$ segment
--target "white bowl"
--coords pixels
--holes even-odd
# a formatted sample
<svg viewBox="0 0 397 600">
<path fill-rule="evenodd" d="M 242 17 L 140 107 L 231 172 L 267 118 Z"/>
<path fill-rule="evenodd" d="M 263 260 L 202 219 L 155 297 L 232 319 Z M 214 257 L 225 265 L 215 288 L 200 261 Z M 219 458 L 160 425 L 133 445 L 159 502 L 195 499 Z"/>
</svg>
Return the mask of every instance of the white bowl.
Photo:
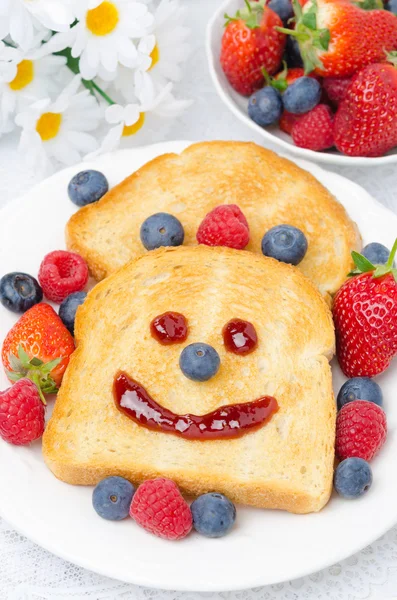
<svg viewBox="0 0 397 600">
<path fill-rule="evenodd" d="M 209 23 L 207 29 L 206 47 L 210 73 L 218 94 L 225 104 L 236 116 L 240 120 L 258 134 L 262 136 L 265 141 L 278 146 L 281 149 L 301 158 L 316 162 L 349 166 L 379 166 L 385 164 L 397 163 L 397 148 L 384 156 L 375 158 L 361 157 L 351 157 L 345 156 L 336 151 L 318 152 L 300 148 L 294 145 L 291 137 L 283 132 L 276 125 L 265 129 L 253 122 L 248 116 L 247 108 L 248 99 L 235 92 L 228 82 L 224 74 L 219 61 L 222 35 L 224 28 L 224 14 L 233 15 L 244 4 L 243 0 L 225 0 L 217 9 Z"/>
</svg>

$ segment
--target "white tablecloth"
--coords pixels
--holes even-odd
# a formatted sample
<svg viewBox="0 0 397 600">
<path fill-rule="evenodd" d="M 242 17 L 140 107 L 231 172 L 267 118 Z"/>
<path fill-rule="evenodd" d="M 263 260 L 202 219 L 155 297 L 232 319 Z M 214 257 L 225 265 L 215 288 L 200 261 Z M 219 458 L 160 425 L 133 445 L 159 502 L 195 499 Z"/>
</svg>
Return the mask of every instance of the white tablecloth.
<svg viewBox="0 0 397 600">
<path fill-rule="evenodd" d="M 375 543 L 352 558 L 312 576 L 275 586 L 235 593 L 211 594 L 181 593 L 164 592 L 140 588 L 104 578 L 69 564 L 41 549 L 14 531 L 0 518 L 0 599 L 50 599 L 85 598 L 96 599 L 183 600 L 200 600 L 204 598 L 214 600 L 353 600 L 364 598 L 379 599 L 397 597 L 397 527 Z M 194 105 L 170 128 L 167 138 L 171 140 L 236 139 L 262 142 L 235 119 L 218 98 L 213 88 L 207 71 L 204 47 L 204 35 L 206 22 L 220 0 L 185 0 L 190 10 L 191 19 L 193 51 L 188 63 L 184 80 L 178 87 L 180 94 L 195 99 Z M 0 139 L 0 207 L 30 189 L 37 181 L 36 173 L 27 171 L 17 154 L 17 139 L 13 135 Z M 397 169 L 392 166 L 367 169 L 333 168 L 339 173 L 363 185 L 376 199 L 397 212 Z M 157 138 L 147 142 L 162 141 Z"/>
</svg>

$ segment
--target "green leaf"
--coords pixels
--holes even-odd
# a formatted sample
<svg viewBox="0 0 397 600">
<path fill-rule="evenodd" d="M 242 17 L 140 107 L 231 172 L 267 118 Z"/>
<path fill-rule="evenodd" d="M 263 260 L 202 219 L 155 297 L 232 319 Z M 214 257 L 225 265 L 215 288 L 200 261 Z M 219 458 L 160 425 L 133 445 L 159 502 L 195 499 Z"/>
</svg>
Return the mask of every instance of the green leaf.
<svg viewBox="0 0 397 600">
<path fill-rule="evenodd" d="M 24 367 L 28 367 L 30 362 L 30 358 L 23 348 L 22 345 L 19 345 L 18 350 L 18 355 L 19 359 Z"/>
<path fill-rule="evenodd" d="M 31 360 L 30 361 L 30 365 L 35 366 L 33 367 L 38 367 L 44 364 L 43 361 L 42 361 L 36 357 L 35 357 Z"/>
<path fill-rule="evenodd" d="M 303 14 L 302 21 L 301 21 L 305 26 L 314 31 L 316 30 L 317 26 L 317 22 L 316 13 L 312 12 L 308 12 Z"/>
<path fill-rule="evenodd" d="M 19 372 L 23 371 L 23 366 L 21 362 L 14 354 L 10 353 L 8 359 L 12 369 L 12 371 Z"/>
<path fill-rule="evenodd" d="M 390 267 L 389 267 L 386 265 L 378 265 L 375 270 L 373 274 L 374 279 L 375 278 L 379 278 L 389 273 L 390 273 Z"/>
<path fill-rule="evenodd" d="M 331 35 L 329 29 L 321 29 L 323 30 L 319 30 L 320 35 L 319 36 L 319 40 L 322 50 L 323 48 L 326 52 L 328 50 L 331 38 Z"/>
<path fill-rule="evenodd" d="M 14 371 L 6 371 L 7 376 L 10 380 L 15 382 L 23 378 L 23 375 L 19 373 L 15 373 Z"/>
<path fill-rule="evenodd" d="M 354 250 L 351 254 L 353 260 L 355 264 L 361 273 L 373 271 L 375 270 L 375 267 L 367 258 L 355 251 Z"/>
<path fill-rule="evenodd" d="M 42 368 L 41 367 L 41 372 L 46 374 L 51 372 L 54 368 L 58 366 L 61 361 L 62 361 L 63 357 L 59 357 L 47 363 L 46 362 Z"/>
</svg>

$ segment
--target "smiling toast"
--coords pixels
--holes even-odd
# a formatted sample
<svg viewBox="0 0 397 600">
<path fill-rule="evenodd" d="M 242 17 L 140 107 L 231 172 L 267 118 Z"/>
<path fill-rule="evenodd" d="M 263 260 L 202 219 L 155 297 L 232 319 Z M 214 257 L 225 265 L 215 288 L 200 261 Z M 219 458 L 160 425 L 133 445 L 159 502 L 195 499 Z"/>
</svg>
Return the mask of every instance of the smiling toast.
<svg viewBox="0 0 397 600">
<path fill-rule="evenodd" d="M 93 485 L 108 475 L 121 475 L 136 483 L 155 476 L 171 477 L 186 494 L 196 495 L 210 491 L 224 493 L 234 501 L 258 507 L 282 509 L 297 513 L 317 512 L 327 503 L 331 491 L 334 455 L 335 407 L 329 361 L 334 353 L 334 332 L 331 314 L 326 303 L 316 288 L 298 269 L 251 252 L 201 246 L 183 247 L 153 251 L 129 263 L 96 286 L 78 310 L 75 329 L 77 346 L 63 380 L 54 411 L 43 438 L 43 452 L 46 463 L 57 477 L 70 484 Z M 121 373 L 138 385 L 141 393 L 184 423 L 189 415 L 195 415 L 200 429 L 200 415 L 218 414 L 217 426 L 221 431 L 227 410 L 270 398 L 277 409 L 256 427 L 243 429 L 232 439 L 217 436 L 189 439 L 181 426 L 178 431 L 150 428 L 145 420 L 134 419 L 118 405 L 115 384 Z M 191 344 L 205 344 L 218 354 L 219 363 L 206 381 L 193 380 L 181 366 L 181 354 Z M 186 332 L 167 346 L 153 335 L 152 322 L 169 311 L 175 313 L 186 323 Z M 256 341 L 247 354 L 235 353 L 230 343 L 225 344 L 225 325 L 236 319 L 250 324 L 251 338 Z"/>
</svg>

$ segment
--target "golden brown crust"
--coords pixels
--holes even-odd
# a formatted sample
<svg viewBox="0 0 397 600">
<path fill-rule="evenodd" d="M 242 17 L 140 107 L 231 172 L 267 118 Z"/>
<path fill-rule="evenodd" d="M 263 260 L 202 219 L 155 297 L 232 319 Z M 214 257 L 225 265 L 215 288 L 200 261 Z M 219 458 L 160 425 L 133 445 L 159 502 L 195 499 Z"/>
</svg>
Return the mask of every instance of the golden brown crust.
<svg viewBox="0 0 397 600">
<path fill-rule="evenodd" d="M 340 204 L 314 177 L 291 162 L 270 151 L 251 143 L 217 141 L 194 144 L 179 155 L 169 154 L 157 157 L 115 187 L 99 202 L 83 208 L 71 217 L 66 229 L 67 246 L 85 258 L 94 277 L 99 281 L 129 261 L 145 252 L 139 237 L 140 226 L 147 217 L 159 211 L 170 212 L 181 221 L 185 231 L 185 245 L 196 244 L 196 232 L 204 216 L 218 204 L 235 203 L 242 209 L 250 225 L 251 239 L 247 249 L 261 253 L 261 240 L 265 232 L 275 225 L 285 223 L 297 226 L 306 234 L 309 244 L 307 255 L 299 267 L 318 287 L 325 297 L 336 292 L 343 282 L 351 267 L 351 251 L 361 249 L 361 240 L 357 229 Z"/>
<path fill-rule="evenodd" d="M 225 493 L 234 501 L 261 507 L 278 508 L 300 513 L 320 510 L 328 500 L 331 490 L 334 454 L 335 408 L 329 362 L 334 350 L 334 332 L 331 313 L 318 291 L 297 269 L 254 253 L 198 246 L 157 250 L 129 263 L 94 288 L 78 311 L 76 322 L 77 349 L 72 356 L 54 410 L 43 439 L 44 460 L 57 477 L 72 484 L 90 485 L 111 474 L 120 474 L 137 483 L 149 477 L 160 475 L 174 479 L 186 493 L 194 495 L 212 490 Z M 150 431 L 132 422 L 115 407 L 112 391 L 114 377 L 119 370 L 125 371 L 142 384 L 158 402 L 178 413 L 204 414 L 226 404 L 251 401 L 266 394 L 275 396 L 280 406 L 279 412 L 263 427 L 238 439 L 206 442 L 185 440 L 169 434 Z M 178 366 L 180 353 L 185 345 L 199 341 L 209 343 L 218 350 L 222 366 L 215 378 L 203 383 L 193 382 L 184 377 Z M 151 337 L 149 325 L 152 319 L 168 310 L 182 312 L 189 322 L 189 336 L 184 344 L 164 347 Z M 228 352 L 223 345 L 222 328 L 234 316 L 253 322 L 260 340 L 254 353 L 241 357 Z"/>
</svg>

